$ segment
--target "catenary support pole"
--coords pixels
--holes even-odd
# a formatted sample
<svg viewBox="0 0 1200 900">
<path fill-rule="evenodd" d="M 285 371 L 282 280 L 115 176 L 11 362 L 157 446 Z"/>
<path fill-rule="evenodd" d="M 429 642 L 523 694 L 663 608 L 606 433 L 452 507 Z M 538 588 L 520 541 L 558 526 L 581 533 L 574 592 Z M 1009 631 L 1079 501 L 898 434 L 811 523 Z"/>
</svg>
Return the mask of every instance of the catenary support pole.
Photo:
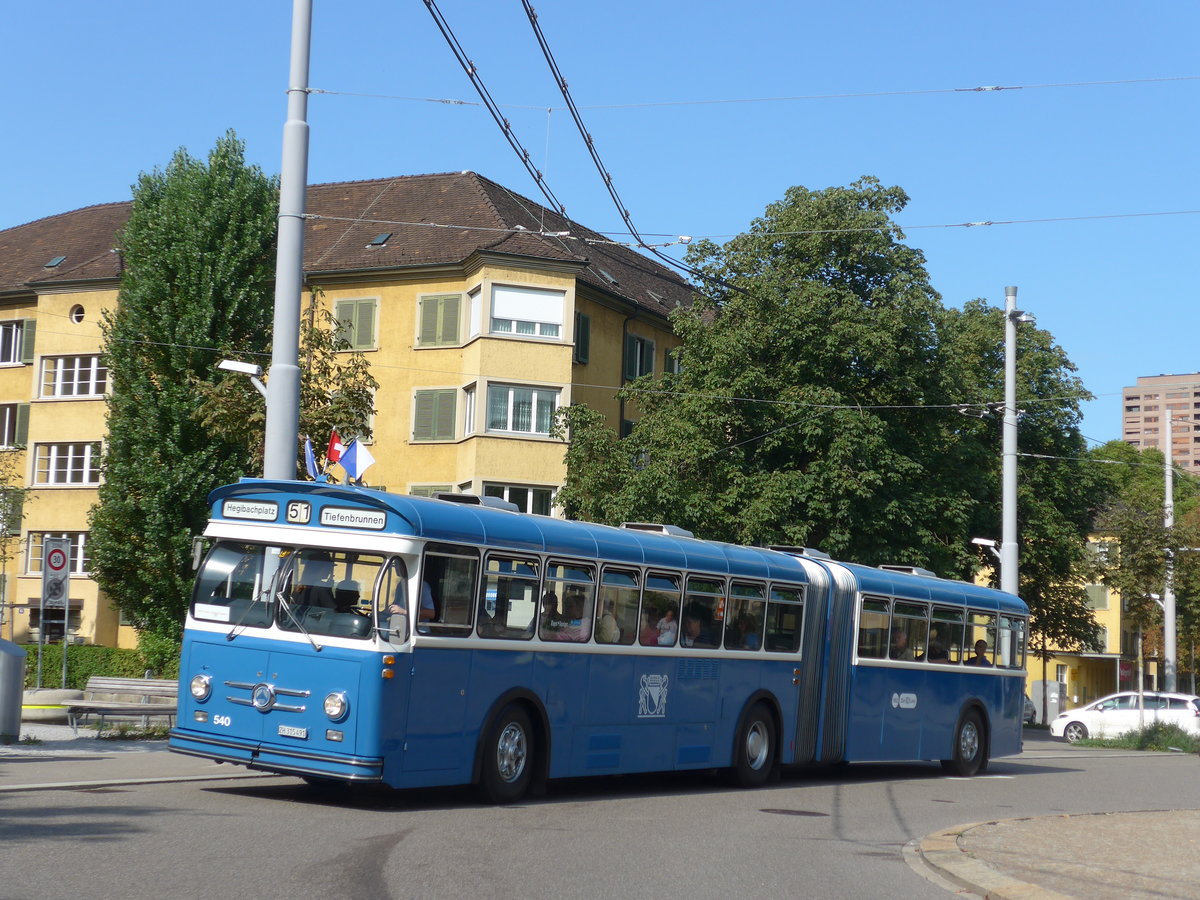
<svg viewBox="0 0 1200 900">
<path fill-rule="evenodd" d="M 299 360 L 299 329 L 303 274 L 304 219 L 306 208 L 307 170 L 309 127 L 306 119 L 311 35 L 312 0 L 294 0 L 288 97 L 288 114 L 283 133 L 272 357 L 267 388 L 264 477 L 275 479 L 295 479 L 297 475 L 300 385 Z"/>
<path fill-rule="evenodd" d="M 1018 594 L 1017 494 L 1017 422 L 1018 416 L 1016 402 L 1016 327 L 1019 314 L 1016 308 L 1017 286 L 1005 286 L 1005 407 L 1003 420 L 1002 461 L 1002 537 L 1000 558 L 1001 570 L 1001 589 L 1012 594 Z"/>
</svg>

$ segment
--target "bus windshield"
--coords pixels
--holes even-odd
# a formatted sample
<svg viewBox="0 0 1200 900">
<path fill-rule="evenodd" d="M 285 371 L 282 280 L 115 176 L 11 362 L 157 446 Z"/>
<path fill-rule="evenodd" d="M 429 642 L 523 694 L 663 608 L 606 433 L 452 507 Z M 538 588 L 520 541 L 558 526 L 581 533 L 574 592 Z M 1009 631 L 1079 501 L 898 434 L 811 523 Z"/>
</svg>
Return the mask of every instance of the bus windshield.
<svg viewBox="0 0 1200 900">
<path fill-rule="evenodd" d="M 219 542 L 209 553 L 197 577 L 192 610 L 195 619 L 224 623 L 236 627 L 267 627 L 274 623 L 282 630 L 329 636 L 369 638 L 375 627 L 375 587 L 386 561 L 381 555 L 305 548 L 300 549 L 235 542 Z M 396 587 L 389 589 L 387 603 L 395 603 Z"/>
</svg>

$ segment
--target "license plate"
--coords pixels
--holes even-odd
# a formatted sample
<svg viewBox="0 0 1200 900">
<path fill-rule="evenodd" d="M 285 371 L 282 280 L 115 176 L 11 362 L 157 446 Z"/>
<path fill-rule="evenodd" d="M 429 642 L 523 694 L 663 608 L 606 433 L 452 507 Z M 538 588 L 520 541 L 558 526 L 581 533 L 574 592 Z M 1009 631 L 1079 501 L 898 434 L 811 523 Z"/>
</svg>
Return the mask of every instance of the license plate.
<svg viewBox="0 0 1200 900">
<path fill-rule="evenodd" d="M 304 739 L 307 739 L 307 728 L 284 725 L 279 725 L 277 733 L 281 736 Z"/>
</svg>

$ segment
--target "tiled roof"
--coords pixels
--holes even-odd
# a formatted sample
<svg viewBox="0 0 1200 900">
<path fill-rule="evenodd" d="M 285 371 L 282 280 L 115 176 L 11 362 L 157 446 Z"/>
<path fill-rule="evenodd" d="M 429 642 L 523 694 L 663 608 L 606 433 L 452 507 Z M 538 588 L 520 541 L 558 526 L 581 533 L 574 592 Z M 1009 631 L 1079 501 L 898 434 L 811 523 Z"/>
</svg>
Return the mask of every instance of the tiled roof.
<svg viewBox="0 0 1200 900">
<path fill-rule="evenodd" d="M 309 187 L 305 252 L 305 272 L 325 274 L 459 264 L 478 252 L 542 259 L 580 266 L 578 278 L 603 292 L 635 302 L 643 308 L 664 315 L 677 306 L 691 303 L 692 288 L 671 270 L 630 249 L 609 243 L 608 239 L 480 175 L 468 172 L 313 185 Z M 0 231 L 0 295 L 73 281 L 114 279 L 119 276 L 120 257 L 114 252 L 118 232 L 129 217 L 130 201 L 85 208 Z M 48 270 L 44 265 L 56 256 L 67 256 L 59 266 Z M 382 246 L 370 246 L 378 234 L 392 234 Z"/>
</svg>

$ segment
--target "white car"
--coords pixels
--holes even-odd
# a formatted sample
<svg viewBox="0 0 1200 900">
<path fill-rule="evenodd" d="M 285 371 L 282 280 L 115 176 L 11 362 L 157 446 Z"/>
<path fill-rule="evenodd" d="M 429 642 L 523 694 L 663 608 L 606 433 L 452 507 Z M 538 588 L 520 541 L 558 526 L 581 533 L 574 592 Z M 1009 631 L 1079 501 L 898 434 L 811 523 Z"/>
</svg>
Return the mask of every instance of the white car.
<svg viewBox="0 0 1200 900">
<path fill-rule="evenodd" d="M 1050 733 L 1071 743 L 1090 737 L 1114 737 L 1160 721 L 1174 723 L 1187 732 L 1200 735 L 1200 696 L 1185 694 L 1146 691 L 1142 693 L 1143 708 L 1139 709 L 1137 691 L 1127 691 L 1107 696 L 1086 706 L 1060 713 L 1050 724 Z"/>
</svg>

